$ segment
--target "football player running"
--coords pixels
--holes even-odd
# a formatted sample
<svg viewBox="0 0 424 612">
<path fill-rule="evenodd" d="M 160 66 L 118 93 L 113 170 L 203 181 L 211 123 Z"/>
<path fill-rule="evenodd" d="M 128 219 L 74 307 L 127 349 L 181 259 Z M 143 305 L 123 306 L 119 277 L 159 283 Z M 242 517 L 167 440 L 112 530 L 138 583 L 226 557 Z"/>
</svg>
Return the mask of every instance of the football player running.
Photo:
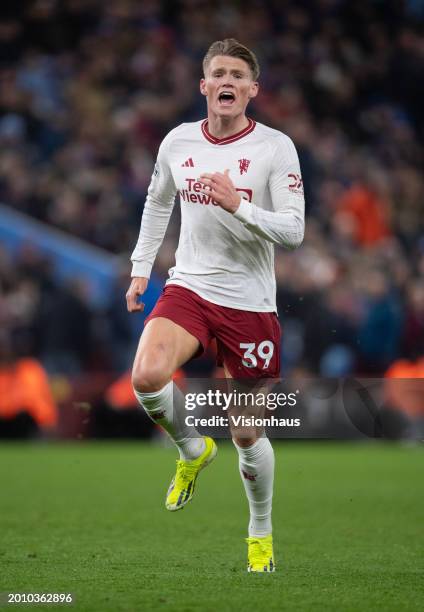
<svg viewBox="0 0 424 612">
<path fill-rule="evenodd" d="M 171 270 L 162 295 L 146 321 L 134 361 L 132 380 L 136 397 L 150 417 L 166 431 L 177 446 L 180 457 L 164 503 L 170 512 L 181 509 L 192 499 L 197 476 L 216 456 L 216 443 L 184 422 L 184 398 L 172 381 L 173 373 L 188 361 L 202 353 L 214 338 L 217 342 L 218 362 L 223 365 L 227 377 L 255 382 L 279 377 L 280 329 L 276 313 L 276 283 L 274 269 L 274 244 L 293 250 L 302 243 L 304 231 L 304 203 L 301 174 L 296 150 L 289 137 L 248 117 L 246 111 L 249 101 L 258 94 L 259 65 L 254 53 L 232 38 L 212 43 L 203 61 L 204 76 L 200 81 L 200 93 L 206 97 L 207 118 L 201 121 L 182 124 L 168 134 L 160 146 L 143 213 L 139 238 L 132 255 L 132 281 L 126 296 L 128 311 L 135 312 L 144 309 L 140 298 L 146 290 L 153 264 L 166 230 L 177 192 L 180 196 L 181 227 L 175 265 Z M 252 431 L 247 438 L 233 430 L 233 441 L 239 456 L 239 467 L 250 509 L 248 533 L 248 572 L 271 572 L 275 569 L 271 517 L 274 471 L 274 453 L 269 439 Z"/>
</svg>

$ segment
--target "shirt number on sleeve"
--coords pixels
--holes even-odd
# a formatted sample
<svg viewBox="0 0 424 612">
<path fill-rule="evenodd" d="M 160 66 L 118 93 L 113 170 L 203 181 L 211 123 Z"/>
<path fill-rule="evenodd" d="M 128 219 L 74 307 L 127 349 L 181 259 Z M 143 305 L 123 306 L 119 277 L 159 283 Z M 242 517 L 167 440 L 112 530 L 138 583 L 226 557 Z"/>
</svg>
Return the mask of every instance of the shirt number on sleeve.
<svg viewBox="0 0 424 612">
<path fill-rule="evenodd" d="M 274 353 L 274 345 L 272 341 L 268 340 L 264 340 L 256 347 L 256 343 L 240 343 L 240 348 L 245 350 L 243 356 L 242 363 L 245 367 L 252 368 L 257 367 L 258 363 L 257 356 L 264 361 L 262 369 L 267 369 Z M 256 350 L 257 357 L 255 354 Z"/>
</svg>

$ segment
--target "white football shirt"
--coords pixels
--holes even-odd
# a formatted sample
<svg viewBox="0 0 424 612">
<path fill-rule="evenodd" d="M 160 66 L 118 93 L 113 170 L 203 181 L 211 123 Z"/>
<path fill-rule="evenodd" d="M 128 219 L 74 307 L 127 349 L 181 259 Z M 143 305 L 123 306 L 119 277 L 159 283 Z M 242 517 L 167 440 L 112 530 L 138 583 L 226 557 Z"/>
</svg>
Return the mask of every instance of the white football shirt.
<svg viewBox="0 0 424 612">
<path fill-rule="evenodd" d="M 186 287 L 212 303 L 242 310 L 264 312 L 276 311 L 276 285 L 274 267 L 274 243 L 293 250 L 302 243 L 304 231 L 304 200 L 301 174 L 296 150 L 289 136 L 249 119 L 249 125 L 238 134 L 219 140 L 209 133 L 207 120 L 179 125 L 167 135 L 160 146 L 143 213 L 139 238 L 131 257 L 133 263 L 132 277 L 149 277 L 156 255 L 164 237 L 177 193 L 179 193 L 181 209 L 181 228 L 175 266 L 170 269 L 168 283 Z M 224 210 L 199 191 L 202 186 L 197 179 L 203 173 L 224 172 L 227 168 L 232 181 L 242 198 L 239 208 L 233 215 Z"/>
</svg>

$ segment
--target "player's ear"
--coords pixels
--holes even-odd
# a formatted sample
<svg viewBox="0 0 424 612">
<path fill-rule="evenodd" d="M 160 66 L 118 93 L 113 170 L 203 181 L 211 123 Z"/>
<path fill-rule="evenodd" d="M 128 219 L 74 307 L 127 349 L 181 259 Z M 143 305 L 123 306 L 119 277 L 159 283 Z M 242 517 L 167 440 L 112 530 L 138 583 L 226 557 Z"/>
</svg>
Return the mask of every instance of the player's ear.
<svg viewBox="0 0 424 612">
<path fill-rule="evenodd" d="M 257 95 L 259 90 L 259 86 L 258 82 L 252 82 L 250 87 L 249 98 L 255 98 Z"/>
<path fill-rule="evenodd" d="M 200 92 L 203 94 L 201 95 L 207 96 L 207 93 L 205 83 L 205 79 L 202 78 L 200 81 Z"/>
</svg>

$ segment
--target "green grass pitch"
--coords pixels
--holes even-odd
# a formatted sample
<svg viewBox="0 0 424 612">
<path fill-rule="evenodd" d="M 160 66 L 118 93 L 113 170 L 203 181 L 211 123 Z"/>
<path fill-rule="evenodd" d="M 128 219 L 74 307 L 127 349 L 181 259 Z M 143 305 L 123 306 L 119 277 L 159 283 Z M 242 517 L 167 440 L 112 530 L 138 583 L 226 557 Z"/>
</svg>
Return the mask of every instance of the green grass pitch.
<svg viewBox="0 0 424 612">
<path fill-rule="evenodd" d="M 77 602 L 72 606 L 7 606 L 3 609 L 65 609 L 91 612 L 116 611 L 258 611 L 267 610 L 326 611 L 410 611 L 423 609 L 424 454 L 422 448 L 372 443 L 276 443 L 276 476 L 274 506 L 274 536 L 277 570 L 275 574 L 249 574 L 245 571 L 247 507 L 237 469 L 236 452 L 230 443 L 221 442 L 216 461 L 200 475 L 194 500 L 182 511 L 171 514 L 164 509 L 164 495 L 174 468 L 175 451 L 148 444 L 0 444 L 0 592 L 73 592 Z"/>
</svg>

